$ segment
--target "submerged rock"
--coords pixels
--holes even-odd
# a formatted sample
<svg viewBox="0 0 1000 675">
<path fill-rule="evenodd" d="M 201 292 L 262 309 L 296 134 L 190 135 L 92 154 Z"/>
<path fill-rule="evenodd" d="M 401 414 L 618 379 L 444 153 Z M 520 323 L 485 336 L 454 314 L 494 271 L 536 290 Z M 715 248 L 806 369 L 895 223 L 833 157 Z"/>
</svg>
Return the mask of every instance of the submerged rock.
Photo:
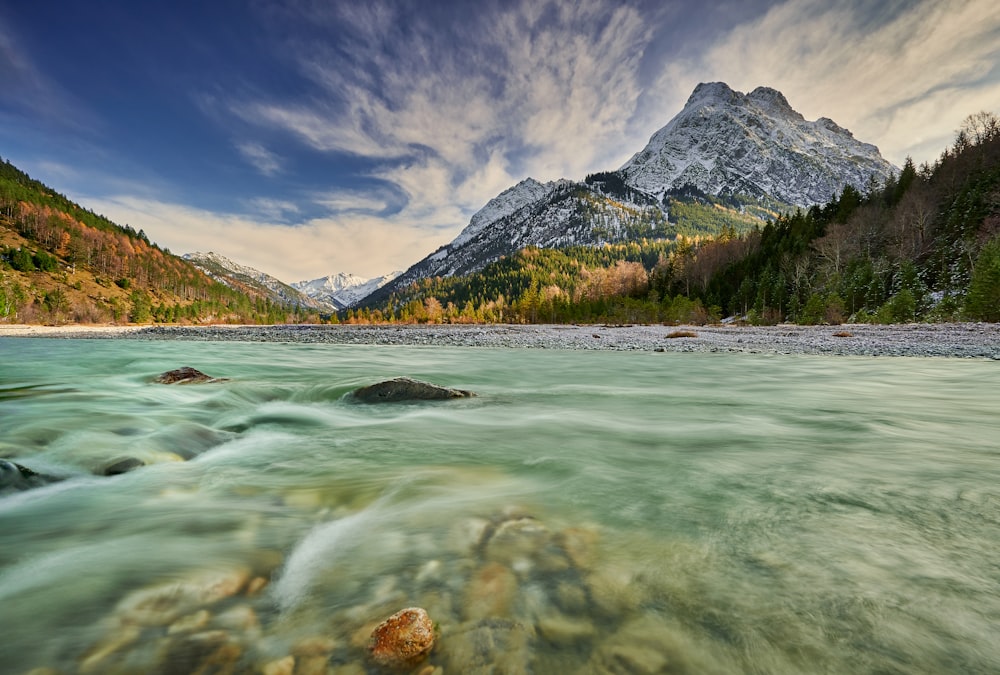
<svg viewBox="0 0 1000 675">
<path fill-rule="evenodd" d="M 492 562 L 486 564 L 476 572 L 465 590 L 462 613 L 466 620 L 477 620 L 493 617 L 507 616 L 518 592 L 518 584 L 514 571 L 500 563 Z"/>
<path fill-rule="evenodd" d="M 131 457 L 122 457 L 111 461 L 108 465 L 103 468 L 100 473 L 105 476 L 113 476 L 127 473 L 145 465 L 145 462 L 137 458 Z"/>
<path fill-rule="evenodd" d="M 505 619 L 492 618 L 463 624 L 443 637 L 440 649 L 445 672 L 467 675 L 489 675 L 497 673 L 526 674 L 532 672 L 530 665 L 535 633 L 532 628 L 516 621 Z"/>
<path fill-rule="evenodd" d="M 0 492 L 15 490 L 21 491 L 44 485 L 61 480 L 60 478 L 38 473 L 17 463 L 0 459 Z"/>
<path fill-rule="evenodd" d="M 164 372 L 157 376 L 154 381 L 161 384 L 182 384 L 212 382 L 224 381 L 224 379 L 214 378 L 194 368 L 185 366 L 180 368 Z"/>
<path fill-rule="evenodd" d="M 367 403 L 390 402 L 425 400 L 444 400 L 460 398 L 466 398 L 475 396 L 474 392 L 443 387 L 429 383 L 405 377 L 400 377 L 356 389 L 354 393 L 354 398 Z"/>
<path fill-rule="evenodd" d="M 186 579 L 167 582 L 133 591 L 119 602 L 116 611 L 121 624 L 150 627 L 171 625 L 182 616 L 194 613 L 223 599 L 234 596 L 245 587 L 250 578 L 250 570 L 239 567 L 229 570 L 208 570 L 197 573 Z"/>
<path fill-rule="evenodd" d="M 368 648 L 372 659 L 379 666 L 396 669 L 406 669 L 415 666 L 429 654 L 434 645 L 434 628 L 433 623 L 425 610 L 413 607 L 401 610 L 384 621 L 375 628 L 371 635 Z"/>
</svg>

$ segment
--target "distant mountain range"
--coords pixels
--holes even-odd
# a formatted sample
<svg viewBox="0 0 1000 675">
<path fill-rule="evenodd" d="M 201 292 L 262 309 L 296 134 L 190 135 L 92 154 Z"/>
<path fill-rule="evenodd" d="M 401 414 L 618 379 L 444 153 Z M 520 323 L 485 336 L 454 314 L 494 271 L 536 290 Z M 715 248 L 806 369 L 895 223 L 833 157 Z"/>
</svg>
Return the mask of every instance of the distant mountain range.
<svg viewBox="0 0 1000 675">
<path fill-rule="evenodd" d="M 254 296 L 266 296 L 277 304 L 308 309 L 326 313 L 350 308 L 379 288 L 394 279 L 401 272 L 395 272 L 368 280 L 346 272 L 315 279 L 288 284 L 268 274 L 251 267 L 238 263 L 220 254 L 196 252 L 183 255 L 183 259 L 193 264 L 210 277 L 236 290 Z"/>
<path fill-rule="evenodd" d="M 797 206 L 805 207 L 824 203 L 850 185 L 864 192 L 872 180 L 880 184 L 899 170 L 881 156 L 876 146 L 856 140 L 851 133 L 826 117 L 810 122 L 793 109 L 779 91 L 762 86 L 745 95 L 722 82 L 698 85 L 679 114 L 653 135 L 647 145 L 618 170 L 589 176 L 583 181 L 562 180 L 545 183 L 527 178 L 489 201 L 451 243 L 441 247 L 359 302 L 372 307 L 421 278 L 457 276 L 477 271 L 491 262 L 529 246 L 551 248 L 671 237 L 677 234 L 678 220 L 671 207 L 678 202 L 710 196 L 723 198 L 734 213 L 761 217 L 761 206 L 768 215 Z"/>
<path fill-rule="evenodd" d="M 367 279 L 343 272 L 337 274 L 306 281 L 293 282 L 290 286 L 316 301 L 321 302 L 334 309 L 339 310 L 351 307 L 398 276 L 401 272 L 397 271 L 383 276 Z"/>
</svg>

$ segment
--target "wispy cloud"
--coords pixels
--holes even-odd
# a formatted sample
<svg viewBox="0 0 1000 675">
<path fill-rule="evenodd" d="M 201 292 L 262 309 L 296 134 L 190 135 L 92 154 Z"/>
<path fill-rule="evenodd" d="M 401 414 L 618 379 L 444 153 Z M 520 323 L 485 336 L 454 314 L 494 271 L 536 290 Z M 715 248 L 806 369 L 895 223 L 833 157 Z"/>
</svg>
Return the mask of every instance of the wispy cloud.
<svg viewBox="0 0 1000 675">
<path fill-rule="evenodd" d="M 86 106 L 49 78 L 35 65 L 24 46 L 20 44 L 0 16 L 0 79 L 4 92 L 0 99 L 0 113 L 12 112 L 17 114 L 19 120 L 30 120 L 34 125 L 39 122 L 56 124 L 76 130 L 94 126 L 96 119 Z"/>
<path fill-rule="evenodd" d="M 529 174 L 546 181 L 615 165 L 628 156 L 620 142 L 642 92 L 638 65 L 653 33 L 646 16 L 635 8 L 596 0 L 581 2 L 524 2 L 511 5 L 487 5 L 482 12 L 470 13 L 462 31 L 449 32 L 424 12 L 404 12 L 389 2 L 310 5 L 294 20 L 339 27 L 345 37 L 336 43 L 297 41 L 293 48 L 300 72 L 318 85 L 324 96 L 302 101 L 234 100 L 231 108 L 242 120 L 288 132 L 315 151 L 355 155 L 383 162 L 372 174 L 394 185 L 409 197 L 401 217 L 451 228 L 454 233 L 493 195 Z"/>
<path fill-rule="evenodd" d="M 282 171 L 282 160 L 275 154 L 259 143 L 246 141 L 235 144 L 236 148 L 244 159 L 258 170 L 262 174 L 266 176 L 272 176 Z"/>
<path fill-rule="evenodd" d="M 249 212 L 257 214 L 257 216 L 273 222 L 286 222 L 297 217 L 301 211 L 300 207 L 294 202 L 283 200 L 264 198 L 255 198 L 248 201 L 247 205 Z"/>
</svg>

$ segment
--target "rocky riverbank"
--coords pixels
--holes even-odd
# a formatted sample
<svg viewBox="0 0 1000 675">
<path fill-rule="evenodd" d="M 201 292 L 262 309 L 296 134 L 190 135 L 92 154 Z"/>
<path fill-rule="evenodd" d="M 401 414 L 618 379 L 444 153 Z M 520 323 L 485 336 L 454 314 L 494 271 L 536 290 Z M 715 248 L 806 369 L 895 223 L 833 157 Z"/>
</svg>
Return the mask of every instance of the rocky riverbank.
<svg viewBox="0 0 1000 675">
<path fill-rule="evenodd" d="M 239 326 L 62 327 L 0 326 L 0 337 L 116 338 L 159 340 L 229 341 L 517 348 L 537 348 L 583 350 L 640 350 L 674 352 L 735 352 L 773 354 L 827 354 L 831 355 L 941 357 L 1000 359 L 1000 324 L 964 323 L 940 324 L 809 326 L 785 325 L 762 327 L 740 326 L 702 326 L 682 327 L 656 326 L 488 325 L 416 325 L 392 326 L 327 325 Z"/>
</svg>

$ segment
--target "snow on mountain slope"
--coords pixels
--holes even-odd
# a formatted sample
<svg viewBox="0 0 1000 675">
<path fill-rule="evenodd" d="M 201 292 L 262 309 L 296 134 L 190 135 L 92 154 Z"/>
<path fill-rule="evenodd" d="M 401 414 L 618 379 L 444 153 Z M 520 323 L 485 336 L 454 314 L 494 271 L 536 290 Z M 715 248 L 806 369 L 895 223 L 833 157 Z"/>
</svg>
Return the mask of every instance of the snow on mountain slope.
<svg viewBox="0 0 1000 675">
<path fill-rule="evenodd" d="M 195 252 L 181 256 L 201 269 L 212 278 L 228 286 L 251 294 L 267 297 L 276 303 L 314 309 L 318 311 L 331 311 L 332 307 L 311 298 L 272 276 L 248 266 L 239 264 L 224 256 L 213 252 Z"/>
<path fill-rule="evenodd" d="M 365 279 L 352 274 L 340 273 L 307 281 L 301 281 L 290 284 L 292 287 L 317 301 L 323 302 L 339 310 L 349 308 L 362 299 L 391 281 L 402 272 L 397 271 L 389 274 L 369 279 Z"/>
<path fill-rule="evenodd" d="M 453 247 L 461 246 L 500 219 L 508 216 L 524 206 L 542 199 L 551 192 L 553 184 L 544 185 L 529 177 L 492 199 L 479 211 L 471 218 L 469 223 L 451 243 Z"/>
<path fill-rule="evenodd" d="M 652 136 L 646 147 L 630 159 L 619 171 L 628 185 L 652 195 L 662 195 L 665 191 L 691 185 L 708 194 L 743 194 L 755 197 L 767 196 L 788 204 L 807 206 L 826 202 L 848 183 L 863 190 L 872 177 L 881 182 L 897 169 L 882 157 L 875 146 L 856 140 L 851 133 L 826 117 L 810 122 L 793 109 L 780 91 L 761 86 L 748 94 L 741 93 L 720 82 L 697 85 L 681 112 Z"/>
</svg>

